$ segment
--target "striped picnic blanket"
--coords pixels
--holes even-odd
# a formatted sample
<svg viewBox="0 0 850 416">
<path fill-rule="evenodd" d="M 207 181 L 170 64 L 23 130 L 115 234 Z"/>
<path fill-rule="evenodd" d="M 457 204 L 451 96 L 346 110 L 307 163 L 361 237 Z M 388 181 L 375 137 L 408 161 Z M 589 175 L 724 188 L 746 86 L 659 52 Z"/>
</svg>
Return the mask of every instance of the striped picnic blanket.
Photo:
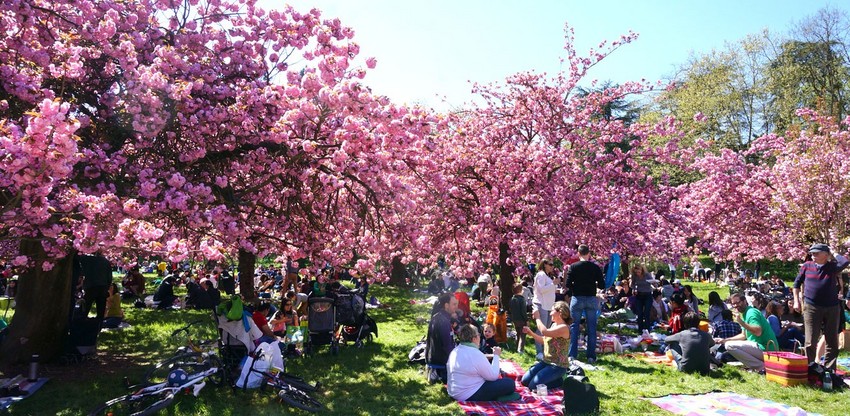
<svg viewBox="0 0 850 416">
<path fill-rule="evenodd" d="M 559 389 L 549 389 L 547 396 L 538 396 L 522 385 L 520 380 L 525 371 L 515 362 L 503 359 L 500 363 L 500 369 L 505 372 L 507 376 L 515 379 L 517 393 L 521 396 L 520 400 L 508 402 L 458 402 L 462 409 L 469 415 L 506 416 L 531 415 L 558 416 L 563 415 L 563 391 Z"/>
<path fill-rule="evenodd" d="M 671 395 L 647 399 L 655 405 L 663 409 L 679 415 L 696 416 L 809 416 L 818 416 L 814 413 L 808 413 L 803 409 L 768 400 L 754 398 L 736 393 L 718 392 L 693 395 Z"/>
</svg>

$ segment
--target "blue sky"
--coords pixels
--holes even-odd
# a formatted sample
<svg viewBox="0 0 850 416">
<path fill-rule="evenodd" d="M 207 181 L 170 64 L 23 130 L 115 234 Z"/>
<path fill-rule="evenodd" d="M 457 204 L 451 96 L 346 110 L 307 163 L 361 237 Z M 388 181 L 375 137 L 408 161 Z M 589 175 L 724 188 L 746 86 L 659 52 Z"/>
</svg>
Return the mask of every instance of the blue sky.
<svg viewBox="0 0 850 416">
<path fill-rule="evenodd" d="M 563 29 L 566 22 L 574 28 L 578 52 L 582 54 L 603 40 L 615 40 L 632 29 L 640 35 L 636 41 L 621 48 L 593 69 L 586 79 L 612 80 L 616 82 L 645 79 L 652 81 L 669 78 L 690 55 L 723 48 L 725 42 L 732 42 L 766 28 L 775 33 L 785 33 L 791 25 L 827 6 L 850 11 L 849 2 L 812 0 L 734 1 L 726 0 L 702 1 L 643 0 L 621 1 L 532 1 L 432 0 L 428 1 L 386 0 L 289 0 L 296 9 L 319 8 L 325 17 L 336 17 L 356 31 L 355 40 L 361 45 L 361 58 L 376 57 L 378 65 L 364 80 L 377 92 L 400 102 L 417 103 L 444 110 L 472 99 L 470 81 L 485 83 L 503 80 L 508 75 L 527 70 L 554 73 L 561 69 L 559 59 L 563 54 Z M 260 0 L 260 4 L 267 9 L 283 4 L 280 0 Z"/>
</svg>

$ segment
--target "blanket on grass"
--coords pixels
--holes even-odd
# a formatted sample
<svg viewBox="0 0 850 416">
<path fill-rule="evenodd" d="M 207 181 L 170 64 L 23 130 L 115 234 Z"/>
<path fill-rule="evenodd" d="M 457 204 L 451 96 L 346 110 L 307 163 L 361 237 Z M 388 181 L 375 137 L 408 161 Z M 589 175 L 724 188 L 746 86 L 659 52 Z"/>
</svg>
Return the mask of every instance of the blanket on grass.
<svg viewBox="0 0 850 416">
<path fill-rule="evenodd" d="M 647 398 L 653 404 L 663 409 L 679 415 L 697 416 L 818 416 L 814 413 L 809 413 L 798 407 L 794 407 L 768 400 L 754 398 L 735 393 L 719 392 L 706 393 L 708 394 L 690 395 L 670 395 L 657 398 Z"/>
<path fill-rule="evenodd" d="M 504 359 L 500 364 L 500 368 L 506 376 L 515 379 L 516 386 L 515 391 L 521 396 L 520 400 L 508 402 L 458 402 L 467 415 L 503 416 L 526 415 L 558 416 L 563 414 L 563 391 L 559 389 L 549 389 L 547 396 L 538 396 L 522 385 L 520 380 L 525 371 L 517 363 Z"/>
<path fill-rule="evenodd" d="M 627 356 L 649 363 L 656 364 L 660 364 L 676 367 L 676 362 L 665 354 L 654 352 L 646 352 L 642 353 L 627 354 Z"/>
<path fill-rule="evenodd" d="M 50 379 L 45 377 L 46 378 L 39 378 L 37 381 L 33 382 L 24 381 L 20 386 L 22 394 L 18 396 L 14 396 L 0 397 L 0 410 L 8 409 L 14 403 L 29 397 L 46 383 Z"/>
</svg>

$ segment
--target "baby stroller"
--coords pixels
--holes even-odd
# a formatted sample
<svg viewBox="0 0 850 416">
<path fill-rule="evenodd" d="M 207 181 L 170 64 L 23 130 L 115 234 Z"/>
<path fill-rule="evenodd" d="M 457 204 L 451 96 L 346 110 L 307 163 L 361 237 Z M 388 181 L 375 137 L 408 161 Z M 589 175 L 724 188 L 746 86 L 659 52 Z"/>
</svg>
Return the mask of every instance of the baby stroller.
<svg viewBox="0 0 850 416">
<path fill-rule="evenodd" d="M 336 355 L 339 349 L 338 339 L 335 337 L 336 321 L 336 314 L 334 304 L 334 299 L 323 297 L 313 297 L 308 300 L 308 331 L 309 335 L 304 345 L 304 353 L 311 354 L 316 346 L 329 345 L 331 354 Z"/>
<path fill-rule="evenodd" d="M 341 337 L 344 342 L 354 342 L 355 346 L 361 348 L 364 339 L 371 341 L 373 333 L 377 337 L 377 326 L 374 320 L 366 315 L 365 300 L 358 292 L 341 292 L 336 295 L 335 303 L 336 311 L 336 320 L 341 326 L 339 331 Z"/>
</svg>

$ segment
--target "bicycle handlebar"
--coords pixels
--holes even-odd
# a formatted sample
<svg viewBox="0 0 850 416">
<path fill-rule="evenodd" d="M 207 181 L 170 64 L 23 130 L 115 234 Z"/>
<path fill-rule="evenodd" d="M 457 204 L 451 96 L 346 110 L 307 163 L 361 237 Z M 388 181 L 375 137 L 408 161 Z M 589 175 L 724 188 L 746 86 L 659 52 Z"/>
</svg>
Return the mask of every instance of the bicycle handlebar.
<svg viewBox="0 0 850 416">
<path fill-rule="evenodd" d="M 171 337 L 176 337 L 179 333 L 184 332 L 188 333 L 188 329 L 194 325 L 204 322 L 203 320 L 196 320 L 183 327 L 176 330 L 171 333 Z"/>
</svg>

